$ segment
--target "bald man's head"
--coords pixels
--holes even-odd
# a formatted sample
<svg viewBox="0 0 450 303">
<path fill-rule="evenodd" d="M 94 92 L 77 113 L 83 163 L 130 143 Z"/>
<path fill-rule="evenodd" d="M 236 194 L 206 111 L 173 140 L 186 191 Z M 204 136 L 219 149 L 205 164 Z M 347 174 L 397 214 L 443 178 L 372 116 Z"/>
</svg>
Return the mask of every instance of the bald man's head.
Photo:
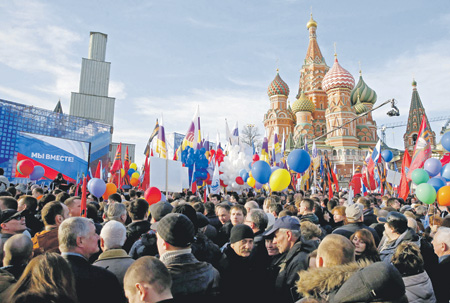
<svg viewBox="0 0 450 303">
<path fill-rule="evenodd" d="M 11 265 L 18 265 L 27 264 L 32 257 L 33 249 L 33 244 L 30 238 L 23 234 L 18 234 L 9 238 L 5 243 L 3 249 L 4 250 L 3 263 L 4 266 Z"/>
<path fill-rule="evenodd" d="M 318 248 L 316 262 L 318 267 L 330 267 L 344 264 L 356 261 L 355 260 L 355 247 L 350 240 L 345 237 L 341 235 L 335 234 L 330 234 L 323 239 Z"/>
</svg>

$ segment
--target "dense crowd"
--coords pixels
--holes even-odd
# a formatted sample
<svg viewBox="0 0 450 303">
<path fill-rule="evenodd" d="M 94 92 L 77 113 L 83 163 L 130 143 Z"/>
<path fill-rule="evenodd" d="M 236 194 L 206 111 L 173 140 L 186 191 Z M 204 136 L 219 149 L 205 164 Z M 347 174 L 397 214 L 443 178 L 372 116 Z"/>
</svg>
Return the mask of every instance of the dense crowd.
<svg viewBox="0 0 450 303">
<path fill-rule="evenodd" d="M 327 194 L 300 191 L 281 193 L 251 192 L 210 195 L 203 202 L 203 195 L 194 195 L 189 192 L 167 194 L 165 200 L 149 205 L 139 190 L 118 191 L 104 201 L 91 196 L 87 197 L 87 218 L 81 217 L 81 198 L 75 195 L 75 185 L 65 190 L 20 184 L 0 192 L 0 214 L 2 265 L 0 272 L 0 302 L 7 302 L 138 302 L 446 302 L 450 301 L 450 289 L 446 280 L 450 271 L 450 217 L 445 207 L 423 205 L 412 195 L 406 201 L 387 195 L 372 194 L 350 198 L 344 190 L 329 199 Z"/>
</svg>

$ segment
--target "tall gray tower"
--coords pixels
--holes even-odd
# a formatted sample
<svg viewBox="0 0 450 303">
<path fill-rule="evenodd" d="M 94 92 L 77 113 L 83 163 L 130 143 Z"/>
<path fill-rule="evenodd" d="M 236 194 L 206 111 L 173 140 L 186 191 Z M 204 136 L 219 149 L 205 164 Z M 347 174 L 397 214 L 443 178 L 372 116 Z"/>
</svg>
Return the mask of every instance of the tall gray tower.
<svg viewBox="0 0 450 303">
<path fill-rule="evenodd" d="M 88 58 L 82 58 L 82 63 L 80 80 L 79 93 L 72 92 L 71 96 L 70 111 L 70 115 L 78 116 L 107 124 L 113 127 L 114 118 L 115 98 L 108 97 L 108 93 L 110 73 L 110 62 L 105 62 L 107 35 L 99 32 L 90 32 L 90 38 L 89 53 Z"/>
</svg>

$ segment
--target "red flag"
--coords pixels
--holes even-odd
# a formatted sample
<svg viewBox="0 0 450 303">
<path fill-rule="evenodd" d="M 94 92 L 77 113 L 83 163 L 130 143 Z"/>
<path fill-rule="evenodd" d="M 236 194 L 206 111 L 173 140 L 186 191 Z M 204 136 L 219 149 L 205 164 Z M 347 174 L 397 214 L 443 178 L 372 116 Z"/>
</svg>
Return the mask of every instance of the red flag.
<svg viewBox="0 0 450 303">
<path fill-rule="evenodd" d="M 121 169 L 122 167 L 121 150 L 121 143 L 120 143 L 117 148 L 117 149 L 114 161 L 112 166 L 110 170 L 112 174 L 117 171 Z"/>
<path fill-rule="evenodd" d="M 144 175 L 143 180 L 141 184 L 142 189 L 145 190 L 148 188 L 150 179 L 150 168 L 148 155 L 147 155 L 145 160 L 144 167 Z"/>
<path fill-rule="evenodd" d="M 97 165 L 96 171 L 94 177 L 95 178 L 100 178 L 101 176 L 101 161 L 100 159 Z"/>
<path fill-rule="evenodd" d="M 330 201 L 333 197 L 333 193 L 332 184 L 330 176 L 330 173 L 328 172 L 328 178 L 329 194 L 329 199 Z"/>
<path fill-rule="evenodd" d="M 448 163 L 450 162 L 450 153 L 446 153 L 446 155 L 445 153 L 440 161 L 442 165 L 443 166 Z"/>
<path fill-rule="evenodd" d="M 130 162 L 129 158 L 128 145 L 126 148 L 126 152 L 123 166 L 126 173 L 127 171 L 128 173 L 128 171 L 130 167 Z"/>
<path fill-rule="evenodd" d="M 408 181 L 410 181 L 412 172 L 416 169 L 422 167 L 427 159 L 431 157 L 430 131 L 427 126 L 425 114 L 422 117 L 421 126 L 419 132 L 414 149 L 410 167 L 407 176 Z"/>
<path fill-rule="evenodd" d="M 398 196 L 403 199 L 406 200 L 410 191 L 410 190 L 407 178 L 408 172 L 410 170 L 411 162 L 411 158 L 406 148 L 405 150 L 402 162 L 402 175 L 400 183 L 398 192 Z"/>
<path fill-rule="evenodd" d="M 80 216 L 83 217 L 87 217 L 87 184 L 86 177 L 84 177 L 83 180 L 82 187 L 81 206 Z"/>
</svg>

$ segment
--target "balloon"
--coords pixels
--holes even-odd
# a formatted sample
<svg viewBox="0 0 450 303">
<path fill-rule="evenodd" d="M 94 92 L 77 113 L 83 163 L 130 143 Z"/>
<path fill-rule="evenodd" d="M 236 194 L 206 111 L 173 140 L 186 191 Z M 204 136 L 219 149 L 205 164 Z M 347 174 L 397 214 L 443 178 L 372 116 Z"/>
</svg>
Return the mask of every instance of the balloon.
<svg viewBox="0 0 450 303">
<path fill-rule="evenodd" d="M 145 191 L 144 196 L 147 202 L 151 205 L 160 201 L 161 199 L 161 192 L 158 188 L 154 187 L 150 187 Z"/>
<path fill-rule="evenodd" d="M 255 162 L 260 160 L 260 158 L 258 154 L 254 154 L 256 155 L 253 155 L 252 160 L 255 161 Z"/>
<path fill-rule="evenodd" d="M 437 200 L 439 205 L 444 206 L 450 206 L 450 186 L 444 186 L 440 188 L 437 194 Z"/>
<path fill-rule="evenodd" d="M 242 168 L 239 172 L 239 177 L 240 175 L 243 180 L 245 178 L 243 177 L 247 174 L 247 170 L 243 169 Z"/>
<path fill-rule="evenodd" d="M 274 171 L 270 177 L 269 183 L 270 187 L 273 191 L 281 191 L 288 187 L 291 181 L 291 177 L 289 172 L 285 169 L 279 169 L 275 171 Z"/>
<path fill-rule="evenodd" d="M 131 163 L 129 167 L 130 168 L 135 169 L 133 170 L 137 170 L 137 164 L 135 163 Z"/>
<path fill-rule="evenodd" d="M 131 178 L 130 180 L 130 184 L 133 186 L 138 186 L 139 184 L 140 183 L 138 178 Z"/>
<path fill-rule="evenodd" d="M 445 183 L 441 178 L 430 178 L 427 183 L 433 186 L 437 192 L 441 187 L 442 187 L 446 185 L 446 181 Z"/>
<path fill-rule="evenodd" d="M 238 185 L 243 185 L 244 183 L 243 179 L 241 178 L 243 177 L 237 176 L 235 180 Z"/>
<path fill-rule="evenodd" d="M 247 184 L 251 187 L 254 187 L 256 183 L 256 181 L 253 177 L 249 177 L 247 180 Z"/>
<path fill-rule="evenodd" d="M 393 158 L 393 154 L 392 151 L 388 150 L 383 150 L 381 153 L 381 155 L 386 162 L 390 162 Z"/>
<path fill-rule="evenodd" d="M 130 177 L 131 177 L 134 172 L 135 174 L 135 169 L 130 168 L 127 173 Z"/>
<path fill-rule="evenodd" d="M 414 184 L 418 185 L 424 183 L 425 183 L 429 180 L 429 176 L 427 172 L 423 169 L 416 169 L 412 172 L 411 177 L 411 178 Z"/>
<path fill-rule="evenodd" d="M 255 183 L 255 188 L 259 190 L 259 188 L 260 190 L 263 186 L 264 185 L 258 182 Z"/>
<path fill-rule="evenodd" d="M 131 176 L 132 180 L 133 178 L 138 179 L 140 175 L 138 172 L 134 172 Z"/>
<path fill-rule="evenodd" d="M 447 182 L 450 181 L 450 163 L 447 164 L 442 167 L 441 174 L 441 176 L 446 179 Z"/>
<path fill-rule="evenodd" d="M 252 174 L 254 179 L 258 182 L 262 184 L 264 184 L 268 182 L 270 178 L 271 173 L 271 169 L 269 164 L 267 162 L 263 161 L 259 161 L 255 162 L 252 168 Z"/>
<path fill-rule="evenodd" d="M 426 160 L 424 164 L 424 170 L 427 171 L 430 177 L 433 177 L 437 175 L 441 172 L 442 166 L 441 161 L 435 158 L 430 158 Z"/>
<path fill-rule="evenodd" d="M 125 170 L 122 168 L 121 167 L 120 172 L 121 178 L 123 178 L 125 174 Z"/>
<path fill-rule="evenodd" d="M 37 180 L 43 177 L 45 173 L 45 169 L 41 166 L 34 166 L 33 172 L 29 175 L 30 180 Z"/>
<path fill-rule="evenodd" d="M 271 169 L 272 173 L 277 170 L 281 168 L 277 166 L 275 166 L 271 167 Z"/>
<path fill-rule="evenodd" d="M 118 192 L 117 191 L 117 186 L 113 183 L 107 183 L 106 186 L 106 190 L 104 194 L 104 197 L 105 195 L 107 200 L 108 198 L 111 194 Z"/>
<path fill-rule="evenodd" d="M 417 186 L 415 193 L 418 199 L 422 202 L 427 204 L 431 204 L 435 202 L 436 198 L 436 192 L 435 188 L 431 185 L 426 183 L 422 183 Z"/>
<path fill-rule="evenodd" d="M 290 152 L 288 156 L 287 161 L 288 164 L 290 169 L 298 173 L 302 173 L 306 171 L 306 169 L 310 166 L 311 160 L 309 155 L 305 150 L 301 149 L 296 149 L 291 152 Z"/>
<path fill-rule="evenodd" d="M 20 174 L 25 176 L 29 176 L 33 171 L 34 167 L 34 163 L 31 160 L 25 159 L 26 160 L 22 160 L 17 163 L 17 168 Z"/>
<path fill-rule="evenodd" d="M 446 132 L 441 138 L 441 144 L 446 151 L 450 152 L 450 132 Z"/>
<path fill-rule="evenodd" d="M 89 192 L 96 197 L 100 197 L 104 194 L 106 190 L 106 186 L 105 182 L 101 179 L 97 178 L 92 178 L 88 183 Z"/>
</svg>

